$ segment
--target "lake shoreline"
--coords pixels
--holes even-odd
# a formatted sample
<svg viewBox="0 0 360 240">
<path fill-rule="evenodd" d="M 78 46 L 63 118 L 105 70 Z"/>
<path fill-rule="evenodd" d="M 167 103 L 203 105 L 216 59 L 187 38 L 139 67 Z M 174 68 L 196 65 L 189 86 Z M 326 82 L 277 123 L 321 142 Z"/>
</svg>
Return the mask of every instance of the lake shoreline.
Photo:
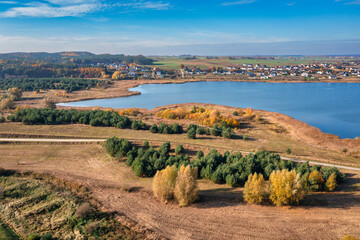
<svg viewBox="0 0 360 240">
<path fill-rule="evenodd" d="M 325 149 L 329 149 L 339 151 L 341 151 L 345 148 L 350 151 L 359 151 L 360 141 L 359 139 L 346 138 L 342 139 L 338 135 L 326 133 L 315 127 L 305 122 L 301 121 L 282 113 L 260 110 L 255 110 L 268 118 L 271 122 L 282 126 L 288 130 L 293 137 L 300 140 L 306 144 L 319 147 Z M 136 95 L 140 95 L 142 93 L 135 91 L 131 91 L 130 89 L 141 85 L 152 84 L 182 84 L 190 82 L 215 82 L 210 80 L 206 81 L 198 79 L 190 81 L 185 80 L 181 81 L 176 80 L 172 81 L 156 80 L 146 81 L 142 80 L 138 81 L 128 81 L 128 80 L 117 82 L 115 88 L 109 88 L 115 90 L 116 88 L 115 95 L 108 93 L 106 99 L 112 98 L 125 97 Z M 150 110 L 143 108 L 137 108 L 142 111 L 151 112 L 155 112 L 160 109 L 170 107 L 174 105 L 192 106 L 194 103 L 188 103 L 184 104 L 176 104 L 160 106 Z M 242 108 L 236 108 L 222 105 L 195 103 L 200 105 L 211 105 L 214 107 L 224 107 L 233 110 Z M 59 108 L 93 109 L 94 107 L 70 107 L 60 105 Z M 101 97 L 97 96 L 93 96 L 83 100 L 104 99 Z M 256 82 L 254 81 L 246 81 L 241 80 L 237 81 L 231 81 L 234 82 Z M 68 102 L 80 101 L 78 100 L 69 100 Z M 119 110 L 125 108 L 113 108 Z M 107 108 L 95 107 L 101 109 L 105 109 Z M 219 80 L 215 81 L 219 83 Z M 228 82 L 230 81 L 224 80 L 222 80 Z"/>
</svg>

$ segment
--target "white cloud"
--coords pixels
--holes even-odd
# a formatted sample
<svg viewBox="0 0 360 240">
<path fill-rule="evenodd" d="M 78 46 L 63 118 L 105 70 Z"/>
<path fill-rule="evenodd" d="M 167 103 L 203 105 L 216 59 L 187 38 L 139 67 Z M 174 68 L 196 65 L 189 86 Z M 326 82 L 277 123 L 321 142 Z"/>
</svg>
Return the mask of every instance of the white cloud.
<svg viewBox="0 0 360 240">
<path fill-rule="evenodd" d="M 343 2 L 345 6 L 346 5 L 360 5 L 360 0 L 354 0 L 350 1 L 342 0 L 335 0 L 335 2 Z"/>
<path fill-rule="evenodd" d="M 120 7 L 128 9 L 136 10 L 167 10 L 172 6 L 168 3 L 165 3 L 161 1 L 134 1 L 127 3 L 118 3 L 106 4 L 99 0 L 46 0 L 46 2 L 31 2 L 15 7 L 11 8 L 4 12 L 0 12 L 0 16 L 9 18 L 14 17 L 18 17 L 22 16 L 29 17 L 43 17 L 48 18 L 65 17 L 69 17 L 81 16 L 95 12 L 100 11 L 107 8 L 111 8 Z"/>
<path fill-rule="evenodd" d="M 250 4 L 256 2 L 256 0 L 239 0 L 241 1 L 229 2 L 224 2 L 220 5 L 223 6 L 228 6 L 239 5 Z"/>
<path fill-rule="evenodd" d="M 8 10 L 2 13 L 1 12 L 1 16 L 6 17 L 17 17 L 21 16 L 32 17 L 45 17 L 50 18 L 57 17 L 78 16 L 97 11 L 101 8 L 101 5 L 94 3 L 86 3 L 74 5 L 69 5 L 57 7 L 42 3 L 37 3 L 30 6 L 20 7 L 15 7 Z"/>
<path fill-rule="evenodd" d="M 161 1 L 156 2 L 148 1 L 140 1 L 136 2 L 126 3 L 121 3 L 115 4 L 112 6 L 125 7 L 137 9 L 144 9 L 161 10 L 166 10 L 170 8 L 172 6 L 168 3 L 165 3 Z"/>
<path fill-rule="evenodd" d="M 45 0 L 48 2 L 53 4 L 62 5 L 72 5 L 79 4 L 90 3 L 99 2 L 96 0 Z"/>
<path fill-rule="evenodd" d="M 0 1 L 0 4 L 17 4 L 17 2 L 15 1 Z"/>
</svg>

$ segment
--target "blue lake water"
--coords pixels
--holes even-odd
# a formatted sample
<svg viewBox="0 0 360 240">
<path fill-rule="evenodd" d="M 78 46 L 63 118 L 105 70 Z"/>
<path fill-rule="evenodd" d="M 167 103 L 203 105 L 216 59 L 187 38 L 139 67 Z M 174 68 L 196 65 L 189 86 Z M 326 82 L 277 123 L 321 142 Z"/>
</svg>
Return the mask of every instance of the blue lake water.
<svg viewBox="0 0 360 240">
<path fill-rule="evenodd" d="M 110 99 L 101 99 L 82 101 L 62 104 L 68 106 L 94 106 L 118 108 L 128 108 L 133 107 L 150 109 L 164 105 L 182 103 L 210 103 L 244 108 L 249 107 L 257 109 L 282 113 L 288 115 L 305 122 L 320 129 L 325 132 L 335 134 L 343 138 L 351 138 L 360 137 L 360 83 L 269 83 L 237 82 L 193 82 L 195 83 L 175 84 L 153 84 L 141 85 L 135 88 L 129 89 L 135 91 L 140 91 L 142 95 Z"/>
</svg>

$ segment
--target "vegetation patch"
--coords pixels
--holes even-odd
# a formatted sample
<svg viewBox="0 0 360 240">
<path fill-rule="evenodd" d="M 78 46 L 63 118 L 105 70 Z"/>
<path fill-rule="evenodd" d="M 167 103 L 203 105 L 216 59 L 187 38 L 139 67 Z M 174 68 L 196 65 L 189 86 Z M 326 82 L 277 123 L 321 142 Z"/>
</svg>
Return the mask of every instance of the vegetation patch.
<svg viewBox="0 0 360 240">
<path fill-rule="evenodd" d="M 98 239 L 143 239 L 144 237 L 132 231 L 115 220 L 113 215 L 101 212 L 68 189 L 60 188 L 47 180 L 40 175 L 24 174 L 0 175 L 0 186 L 3 190 L 3 196 L 0 200 L 0 212 L 6 222 L 11 223 L 11 227 L 15 229 L 18 234 L 25 238 L 34 239 L 65 239 L 87 239 L 91 238 Z"/>
<path fill-rule="evenodd" d="M 100 84 L 104 85 L 106 81 L 102 81 L 91 79 L 87 79 L 65 78 L 26 78 L 4 79 L 0 78 L 0 89 L 5 90 L 12 88 L 17 87 L 23 91 L 36 91 L 52 89 L 64 90 L 69 93 L 75 91 L 92 88 L 100 85 Z"/>
<path fill-rule="evenodd" d="M 190 161 L 189 155 L 182 155 L 183 150 L 178 150 L 182 147 L 175 148 L 175 155 L 170 155 L 171 150 L 171 146 L 169 142 L 165 142 L 158 150 L 151 146 L 148 148 L 134 146 L 127 140 L 115 137 L 107 139 L 105 146 L 108 153 L 119 160 L 125 159 L 127 165 L 131 167 L 137 176 L 146 177 L 151 177 L 155 175 L 157 171 L 163 170 L 168 166 L 174 166 L 178 168 L 189 165 L 193 168 L 197 168 L 199 173 L 199 178 L 208 179 L 217 184 L 227 184 L 231 186 L 243 186 L 248 179 L 250 175 L 257 173 L 262 175 L 265 180 L 268 180 L 273 172 L 279 170 L 283 170 L 294 171 L 301 176 L 306 188 L 312 191 L 322 191 L 327 190 L 331 191 L 335 189 L 336 185 L 344 182 L 346 178 L 344 174 L 334 167 L 314 166 L 310 166 L 308 162 L 304 163 L 296 163 L 292 161 L 282 160 L 279 155 L 264 151 L 260 151 L 254 154 L 251 153 L 244 157 L 240 152 L 233 154 L 226 152 L 223 155 L 213 148 L 205 157 L 204 152 L 198 151 L 196 159 Z M 314 177 L 315 174 L 320 176 L 322 181 L 317 181 Z"/>
</svg>

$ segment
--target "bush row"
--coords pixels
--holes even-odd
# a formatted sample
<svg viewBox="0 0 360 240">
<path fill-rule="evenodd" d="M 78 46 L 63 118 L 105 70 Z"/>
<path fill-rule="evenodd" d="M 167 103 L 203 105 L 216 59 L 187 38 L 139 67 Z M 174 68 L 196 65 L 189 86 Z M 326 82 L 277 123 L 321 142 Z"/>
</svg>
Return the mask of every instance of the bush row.
<svg viewBox="0 0 360 240">
<path fill-rule="evenodd" d="M 192 168 L 197 168 L 199 173 L 199 178 L 208 179 L 217 184 L 227 184 L 231 186 L 240 186 L 244 185 L 250 175 L 255 173 L 262 174 L 267 181 L 273 171 L 286 169 L 290 171 L 295 169 L 295 172 L 300 174 L 309 187 L 314 191 L 319 191 L 324 189 L 324 187 L 313 187 L 315 181 L 311 180 L 310 174 L 316 170 L 320 172 L 323 179 L 322 184 L 328 180 L 333 173 L 335 174 L 337 183 L 341 183 L 345 181 L 345 175 L 336 168 L 332 167 L 310 166 L 308 162 L 304 163 L 298 163 L 282 160 L 279 155 L 264 151 L 261 151 L 254 154 L 250 153 L 245 158 L 240 152 L 232 154 L 226 151 L 224 155 L 213 149 L 205 156 L 203 152 L 199 151 L 195 160 L 190 162 L 189 156 L 181 154 L 185 151 L 178 146 L 175 156 L 170 156 L 171 146 L 169 142 L 164 143 L 157 151 L 154 147 L 145 148 L 143 147 L 136 147 L 126 140 L 114 137 L 107 140 L 105 145 L 106 149 L 110 154 L 118 159 L 126 158 L 126 164 L 132 168 L 137 176 L 152 177 L 158 170 L 162 170 L 168 166 L 175 166 L 177 167 L 191 165 Z"/>
</svg>

